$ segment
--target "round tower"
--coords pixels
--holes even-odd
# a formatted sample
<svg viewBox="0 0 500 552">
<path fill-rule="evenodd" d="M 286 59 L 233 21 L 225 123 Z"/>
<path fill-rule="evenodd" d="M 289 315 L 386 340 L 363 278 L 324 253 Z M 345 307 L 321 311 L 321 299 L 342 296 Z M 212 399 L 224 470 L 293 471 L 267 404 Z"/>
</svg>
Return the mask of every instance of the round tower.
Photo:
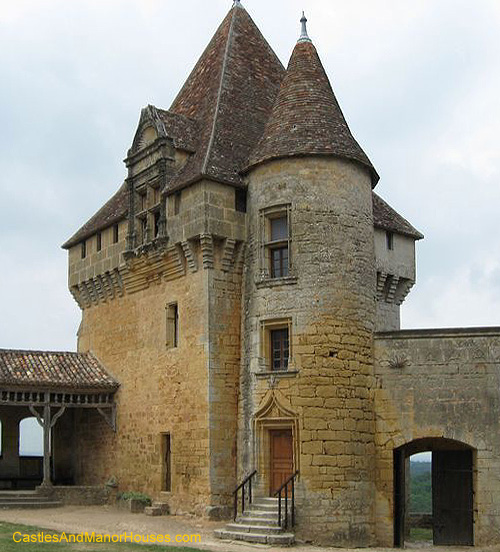
<svg viewBox="0 0 500 552">
<path fill-rule="evenodd" d="M 375 319 L 375 271 L 372 190 L 379 176 L 351 134 L 315 48 L 307 34 L 306 19 L 302 18 L 302 34 L 292 54 L 274 109 L 261 139 L 251 157 L 246 171 L 248 186 L 248 241 L 243 310 L 244 321 L 239 450 L 242 474 L 251 469 L 258 470 L 261 492 L 272 495 L 293 472 L 298 471 L 297 492 L 297 535 L 333 545 L 367 546 L 373 543 L 374 457 L 373 366 L 372 344 Z"/>
</svg>

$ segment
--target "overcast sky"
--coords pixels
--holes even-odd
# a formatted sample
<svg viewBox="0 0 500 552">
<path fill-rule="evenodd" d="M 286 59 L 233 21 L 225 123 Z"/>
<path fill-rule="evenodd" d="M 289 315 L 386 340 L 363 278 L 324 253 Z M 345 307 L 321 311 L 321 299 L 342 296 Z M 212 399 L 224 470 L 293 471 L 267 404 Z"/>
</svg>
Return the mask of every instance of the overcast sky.
<svg viewBox="0 0 500 552">
<path fill-rule="evenodd" d="M 500 152 L 500 0 L 248 0 L 243 3 L 285 66 L 298 36 L 301 10 L 305 8 L 310 31 L 351 129 L 382 177 L 376 191 L 426 235 L 426 239 L 418 244 L 418 282 L 402 308 L 404 328 L 500 325 Z M 0 347 L 75 350 L 80 312 L 67 290 L 67 257 L 60 247 L 117 189 L 125 177 L 124 156 L 131 145 L 141 108 L 149 103 L 167 109 L 230 6 L 231 0 L 192 0 L 185 2 L 163 0 L 0 0 L 0 182 L 1 204 L 0 231 Z"/>
</svg>

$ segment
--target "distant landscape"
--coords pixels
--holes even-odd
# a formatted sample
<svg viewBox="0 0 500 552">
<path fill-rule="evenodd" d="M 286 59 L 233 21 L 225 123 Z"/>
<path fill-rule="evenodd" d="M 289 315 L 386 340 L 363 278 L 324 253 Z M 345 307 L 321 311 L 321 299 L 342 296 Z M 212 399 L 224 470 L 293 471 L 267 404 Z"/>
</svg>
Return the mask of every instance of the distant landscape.
<svg viewBox="0 0 500 552">
<path fill-rule="evenodd" d="M 432 513 L 432 462 L 410 462 L 410 513 Z"/>
</svg>

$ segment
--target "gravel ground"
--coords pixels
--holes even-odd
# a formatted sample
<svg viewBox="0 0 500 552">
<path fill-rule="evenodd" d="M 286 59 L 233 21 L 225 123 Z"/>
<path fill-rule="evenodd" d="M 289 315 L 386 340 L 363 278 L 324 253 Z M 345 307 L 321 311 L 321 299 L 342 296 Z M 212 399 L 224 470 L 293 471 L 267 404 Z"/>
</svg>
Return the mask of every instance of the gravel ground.
<svg viewBox="0 0 500 552">
<path fill-rule="evenodd" d="M 259 549 L 268 552 L 283 552 L 283 548 L 263 545 L 240 544 L 236 542 L 227 542 L 218 540 L 213 537 L 213 530 L 225 524 L 211 522 L 188 516 L 173 516 L 149 517 L 142 514 L 132 514 L 110 506 L 89 507 L 71 506 L 61 507 L 61 508 L 42 510 L 0 510 L 0 521 L 37 526 L 43 528 L 74 533 L 87 532 L 95 532 L 99 534 L 116 534 L 133 532 L 141 535 L 156 534 L 183 535 L 188 534 L 200 534 L 202 543 L 187 545 L 195 548 L 217 552 L 254 552 Z M 471 547 L 436 547 L 411 545 L 411 550 L 417 552 L 438 552 L 471 552 Z M 354 549 L 338 549 L 297 544 L 293 548 L 293 552 L 321 552 L 337 550 L 344 552 L 354 552 Z M 500 552 L 500 545 L 492 547 L 472 549 L 478 552 Z M 392 549 L 375 548 L 369 552 L 385 552 Z"/>
</svg>

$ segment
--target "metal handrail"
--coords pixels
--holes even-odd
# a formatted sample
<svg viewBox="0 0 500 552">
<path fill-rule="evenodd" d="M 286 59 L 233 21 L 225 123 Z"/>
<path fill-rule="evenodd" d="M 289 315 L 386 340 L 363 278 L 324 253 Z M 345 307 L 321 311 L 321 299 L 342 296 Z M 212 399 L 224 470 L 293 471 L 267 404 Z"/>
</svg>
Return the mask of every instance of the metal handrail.
<svg viewBox="0 0 500 552">
<path fill-rule="evenodd" d="M 288 485 L 292 484 L 291 485 L 291 526 L 294 527 L 295 525 L 295 480 L 299 473 L 298 469 L 296 472 L 289 477 L 275 493 L 275 496 L 278 496 L 278 522 L 280 527 L 288 528 Z M 282 525 L 282 507 L 281 503 L 282 499 L 282 493 L 285 489 L 285 508 L 284 525 Z"/>
<path fill-rule="evenodd" d="M 245 508 L 245 487 L 248 482 L 248 488 L 249 504 L 253 503 L 252 502 L 252 481 L 253 477 L 257 474 L 257 470 L 254 470 L 251 474 L 246 477 L 236 488 L 233 492 L 234 500 L 234 519 L 235 521 L 237 516 L 238 510 L 238 493 L 241 488 L 242 490 L 242 494 L 241 501 L 242 499 L 241 511 L 243 515 Z"/>
</svg>

